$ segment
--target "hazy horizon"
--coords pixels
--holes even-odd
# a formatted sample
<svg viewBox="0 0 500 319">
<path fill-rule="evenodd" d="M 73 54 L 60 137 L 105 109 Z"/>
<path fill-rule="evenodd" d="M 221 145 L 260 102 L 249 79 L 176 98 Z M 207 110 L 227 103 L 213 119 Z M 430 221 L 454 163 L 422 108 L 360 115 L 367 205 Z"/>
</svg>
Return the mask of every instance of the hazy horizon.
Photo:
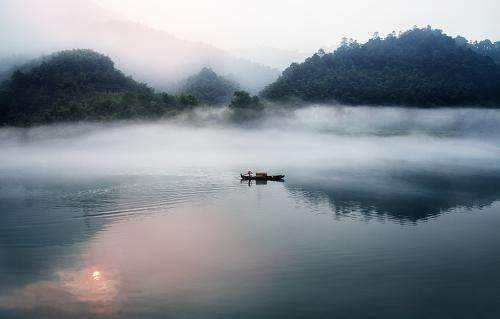
<svg viewBox="0 0 500 319">
<path fill-rule="evenodd" d="M 428 0 L 420 1 L 417 8 L 408 1 L 385 0 L 381 1 L 368 0 L 362 1 L 304 1 L 300 0 L 271 2 L 259 0 L 249 2 L 220 0 L 215 7 L 212 2 L 188 0 L 180 2 L 152 0 L 141 1 L 131 0 L 75 0 L 71 1 L 51 0 L 44 1 L 32 0 L 15 1 L 11 0 L 1 0 L 4 11 L 0 15 L 0 38 L 4 46 L 1 54 L 18 53 L 36 48 L 48 51 L 52 44 L 62 41 L 75 48 L 86 39 L 71 38 L 76 28 L 81 31 L 102 20 L 117 20 L 137 23 L 145 27 L 165 32 L 181 40 L 203 43 L 239 55 L 250 52 L 256 56 L 254 61 L 262 63 L 266 60 L 258 55 L 269 55 L 270 50 L 294 57 L 302 57 L 321 48 L 335 48 L 343 37 L 365 41 L 376 32 L 385 35 L 393 31 L 400 32 L 416 26 L 430 26 L 441 29 L 451 36 L 460 35 L 472 40 L 499 39 L 500 26 L 497 22 L 500 3 L 492 0 L 468 1 L 441 1 L 437 3 Z M 252 59 L 252 55 L 245 58 Z"/>
</svg>

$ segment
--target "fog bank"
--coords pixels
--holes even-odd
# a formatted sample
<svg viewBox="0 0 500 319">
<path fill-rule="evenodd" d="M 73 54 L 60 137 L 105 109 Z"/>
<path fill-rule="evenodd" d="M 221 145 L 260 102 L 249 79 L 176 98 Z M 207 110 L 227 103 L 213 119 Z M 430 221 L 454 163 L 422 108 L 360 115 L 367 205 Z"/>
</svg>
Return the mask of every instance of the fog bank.
<svg viewBox="0 0 500 319">
<path fill-rule="evenodd" d="M 61 174 L 165 174 L 182 169 L 192 170 L 211 170 L 278 169 L 353 168 L 364 169 L 375 168 L 389 170 L 399 167 L 434 169 L 453 168 L 500 169 L 500 111 L 480 109 L 443 109 L 427 110 L 391 108 L 311 106 L 286 113 L 279 111 L 274 115 L 269 114 L 254 127 L 242 127 L 227 121 L 227 109 L 207 108 L 184 114 L 175 119 L 153 122 L 129 122 L 60 124 L 23 129 L 19 128 L 0 128 L 0 169 L 6 174 L 28 173 Z"/>
</svg>

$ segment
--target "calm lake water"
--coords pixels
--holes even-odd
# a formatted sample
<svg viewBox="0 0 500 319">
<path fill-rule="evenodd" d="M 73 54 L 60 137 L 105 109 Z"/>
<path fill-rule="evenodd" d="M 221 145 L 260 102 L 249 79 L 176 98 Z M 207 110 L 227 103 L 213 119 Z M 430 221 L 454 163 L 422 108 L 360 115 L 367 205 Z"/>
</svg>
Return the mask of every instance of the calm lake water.
<svg viewBox="0 0 500 319">
<path fill-rule="evenodd" d="M 168 122 L 58 125 L 28 129 L 1 129 L 0 139 L 0 318 L 500 318 L 500 111 L 488 110 L 408 110 L 398 109 L 309 107 L 265 122 L 256 127 L 238 127 L 226 124 L 222 110 L 203 110 Z M 241 182 L 237 176 L 248 168 L 286 174 L 286 181 L 261 184 Z"/>
</svg>

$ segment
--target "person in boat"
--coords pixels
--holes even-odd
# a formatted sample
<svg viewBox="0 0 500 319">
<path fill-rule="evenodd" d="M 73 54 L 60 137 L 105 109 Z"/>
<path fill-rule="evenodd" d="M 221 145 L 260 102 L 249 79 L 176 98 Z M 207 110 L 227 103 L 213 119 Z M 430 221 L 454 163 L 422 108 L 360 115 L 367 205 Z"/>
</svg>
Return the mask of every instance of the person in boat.
<svg viewBox="0 0 500 319">
<path fill-rule="evenodd" d="M 247 173 L 247 175 L 250 179 L 251 178 L 253 174 L 252 171 L 249 170 Z"/>
</svg>

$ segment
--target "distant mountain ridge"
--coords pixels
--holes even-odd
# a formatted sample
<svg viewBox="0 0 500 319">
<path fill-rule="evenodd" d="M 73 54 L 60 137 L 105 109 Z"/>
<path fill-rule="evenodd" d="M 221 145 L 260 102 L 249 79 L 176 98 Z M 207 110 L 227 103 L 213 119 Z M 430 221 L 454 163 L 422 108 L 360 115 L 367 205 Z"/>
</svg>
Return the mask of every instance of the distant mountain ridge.
<svg viewBox="0 0 500 319">
<path fill-rule="evenodd" d="M 257 92 L 276 79 L 280 75 L 278 70 L 244 59 L 235 57 L 225 51 L 210 45 L 182 40 L 163 31 L 155 30 L 140 24 L 116 20 L 104 22 L 96 27 L 105 30 L 100 36 L 103 40 L 102 51 L 110 55 L 121 69 L 132 75 L 139 80 L 146 82 L 156 88 L 170 90 L 175 87 L 175 82 L 205 67 L 209 67 L 219 74 L 240 83 L 242 87 L 253 92 Z M 125 32 L 126 37 L 120 35 Z"/>
<path fill-rule="evenodd" d="M 482 50 L 471 44 L 462 44 L 438 30 L 427 28 L 415 28 L 398 35 L 392 34 L 383 39 L 377 36 L 363 44 L 353 41 L 344 41 L 340 47 L 332 53 L 327 53 L 321 50 L 300 64 L 294 63 L 282 73 L 281 77 L 262 92 L 263 97 L 272 100 L 299 100 L 311 102 L 330 102 L 335 101 L 352 104 L 365 104 L 427 106 L 477 105 L 500 106 L 500 67 L 490 56 L 493 50 Z"/>
<path fill-rule="evenodd" d="M 0 54 L 6 55 L 23 53 L 34 57 L 71 48 L 89 48 L 110 56 L 119 68 L 135 78 L 161 90 L 173 90 L 178 80 L 199 71 L 203 67 L 208 66 L 221 75 L 236 81 L 245 89 L 255 93 L 279 77 L 279 70 L 235 56 L 228 52 L 210 45 L 181 39 L 165 31 L 154 29 L 144 25 L 126 20 L 105 10 L 92 1 L 76 0 L 72 1 L 54 0 L 37 1 L 31 0 L 21 2 L 12 0 L 6 0 L 11 5 L 5 8 L 4 13 L 0 12 L 0 18 L 8 19 L 12 33 L 19 35 L 15 38 L 9 36 L 0 38 L 4 45 L 4 49 L 0 48 Z M 27 16 L 32 16 L 36 11 L 36 19 L 23 19 Z M 16 52 L 5 51 L 12 47 L 17 48 Z M 34 48 L 29 52 L 25 52 L 27 47 Z"/>
<path fill-rule="evenodd" d="M 253 48 L 241 49 L 236 52 L 242 57 L 251 57 L 251 59 L 257 62 L 277 69 L 281 71 L 288 67 L 291 63 L 296 62 L 302 62 L 311 54 L 315 51 L 305 52 L 294 50 L 288 50 L 265 46 L 258 46 Z"/>
</svg>

